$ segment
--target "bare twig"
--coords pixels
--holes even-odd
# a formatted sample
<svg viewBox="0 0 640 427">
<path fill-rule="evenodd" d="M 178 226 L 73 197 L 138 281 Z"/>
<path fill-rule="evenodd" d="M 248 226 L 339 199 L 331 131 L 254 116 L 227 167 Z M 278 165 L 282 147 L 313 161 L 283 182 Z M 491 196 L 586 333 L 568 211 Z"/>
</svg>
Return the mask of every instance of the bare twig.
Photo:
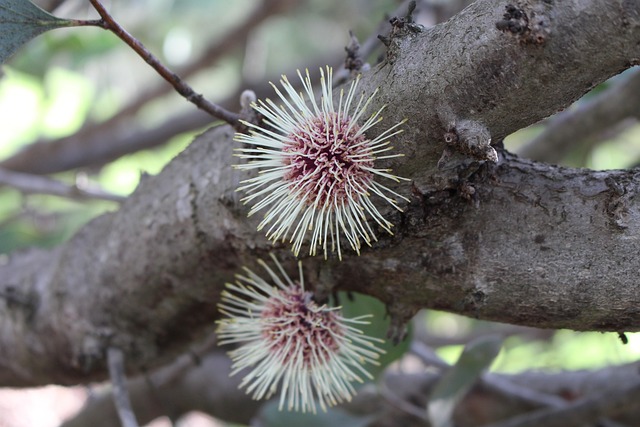
<svg viewBox="0 0 640 427">
<path fill-rule="evenodd" d="M 364 63 L 361 53 L 359 52 L 360 48 L 360 44 L 357 38 L 352 31 L 349 31 L 350 39 L 349 44 L 344 48 L 347 53 L 347 58 L 346 56 L 344 67 L 352 73 L 358 73 L 362 71 Z"/>
<path fill-rule="evenodd" d="M 428 366 L 432 366 L 436 367 L 440 369 L 449 369 L 450 365 L 436 354 L 430 347 L 423 343 L 415 340 L 411 342 L 410 351 L 420 359 L 422 363 Z"/>
<path fill-rule="evenodd" d="M 113 399 L 121 422 L 123 427 L 138 427 L 138 423 L 132 408 L 126 383 L 126 379 L 124 365 L 124 356 L 122 351 L 114 347 L 110 347 L 107 352 L 107 359 L 109 371 L 113 389 Z"/>
<path fill-rule="evenodd" d="M 178 71 L 183 78 L 190 77 L 211 64 L 216 60 L 226 54 L 232 49 L 247 39 L 247 34 L 263 21 L 274 14 L 279 13 L 291 3 L 283 0 L 264 0 L 251 14 L 247 19 L 236 27 L 225 34 L 224 38 L 213 44 L 196 60 Z M 144 92 L 136 96 L 135 100 L 121 110 L 115 115 L 106 121 L 112 126 L 123 119 L 129 118 L 149 102 L 165 94 L 169 91 L 169 87 L 165 85 L 160 85 Z"/>
<path fill-rule="evenodd" d="M 239 126 L 239 115 L 229 111 L 220 106 L 209 101 L 195 91 L 176 74 L 170 70 L 165 66 L 149 51 L 136 39 L 114 20 L 99 0 L 90 0 L 91 3 L 102 18 L 96 25 L 113 33 L 127 44 L 168 82 L 173 86 L 178 93 L 198 107 L 211 115 L 224 121 L 235 127 Z"/>
<path fill-rule="evenodd" d="M 69 185 L 53 179 L 45 177 L 11 171 L 0 168 L 0 185 L 6 185 L 25 193 L 45 194 L 80 200 L 97 199 L 118 202 L 124 201 L 126 197 L 117 195 L 96 189 L 82 188 L 77 185 Z"/>
<path fill-rule="evenodd" d="M 429 423 L 429 419 L 425 409 L 417 406 L 408 401 L 405 400 L 393 393 L 385 383 L 383 378 L 378 384 L 378 391 L 381 397 L 391 406 L 424 422 Z"/>
<path fill-rule="evenodd" d="M 486 388 L 499 393 L 504 396 L 514 397 L 521 401 L 542 407 L 557 408 L 561 408 L 567 406 L 567 401 L 560 397 L 542 392 L 514 383 L 503 377 L 491 373 L 487 373 L 482 376 L 481 381 Z"/>
</svg>

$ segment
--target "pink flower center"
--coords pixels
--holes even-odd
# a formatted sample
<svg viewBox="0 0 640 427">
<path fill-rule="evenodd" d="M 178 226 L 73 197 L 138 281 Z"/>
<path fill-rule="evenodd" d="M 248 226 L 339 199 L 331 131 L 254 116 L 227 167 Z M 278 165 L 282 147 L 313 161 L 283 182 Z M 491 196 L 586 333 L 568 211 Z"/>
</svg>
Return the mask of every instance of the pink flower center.
<svg viewBox="0 0 640 427">
<path fill-rule="evenodd" d="M 262 333 L 267 345 L 273 352 L 284 354 L 284 363 L 288 363 L 291 358 L 302 358 L 304 368 L 325 364 L 331 357 L 335 357 L 339 349 L 337 338 L 344 336 L 344 331 L 338 320 L 334 311 L 323 310 L 311 299 L 312 294 L 303 290 L 298 286 L 279 291 L 276 297 L 270 298 L 261 314 L 264 327 Z"/>
<path fill-rule="evenodd" d="M 291 166 L 284 178 L 290 183 L 291 188 L 299 189 L 301 196 L 309 206 L 317 200 L 320 207 L 335 201 L 338 205 L 348 202 L 350 196 L 357 201 L 359 197 L 358 191 L 369 187 L 373 178 L 372 173 L 364 168 L 373 167 L 374 158 L 363 134 L 358 134 L 360 127 L 351 123 L 348 118 L 339 118 L 337 113 L 329 113 L 328 116 L 322 115 L 311 119 L 304 125 L 290 134 L 284 141 L 283 151 L 292 155 L 286 157 L 285 164 Z"/>
</svg>

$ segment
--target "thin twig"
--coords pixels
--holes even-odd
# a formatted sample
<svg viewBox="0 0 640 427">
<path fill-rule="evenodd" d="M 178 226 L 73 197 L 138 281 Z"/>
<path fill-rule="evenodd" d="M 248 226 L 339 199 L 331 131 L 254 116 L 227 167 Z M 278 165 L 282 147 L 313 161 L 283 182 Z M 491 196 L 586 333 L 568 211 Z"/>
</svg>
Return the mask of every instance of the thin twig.
<svg viewBox="0 0 640 427">
<path fill-rule="evenodd" d="M 551 427 L 577 426 L 592 423 L 603 417 L 615 415 L 637 407 L 637 403 L 640 398 L 640 381 L 630 386 L 625 387 L 615 391 L 610 391 L 578 400 L 561 408 L 548 408 L 514 417 L 504 422 L 492 424 L 486 427 L 536 427 L 540 426 Z"/>
<path fill-rule="evenodd" d="M 377 387 L 379 394 L 388 404 L 405 413 L 413 416 L 427 423 L 430 422 L 425 409 L 421 407 L 416 406 L 410 402 L 403 399 L 391 391 L 387 386 L 383 377 Z"/>
<path fill-rule="evenodd" d="M 178 71 L 183 78 L 187 78 L 195 74 L 204 68 L 212 64 L 216 60 L 226 54 L 240 44 L 246 39 L 249 32 L 254 29 L 263 21 L 274 14 L 279 13 L 281 9 L 290 6 L 282 0 L 273 1 L 269 0 L 263 0 L 262 4 L 254 9 L 250 16 L 244 21 L 224 35 L 224 37 L 215 43 L 211 43 L 207 49 L 196 60 L 182 68 Z M 135 99 L 112 117 L 108 119 L 109 125 L 114 125 L 124 119 L 131 118 L 144 106 L 153 100 L 167 93 L 170 88 L 165 85 L 158 85 L 157 87 L 151 88 L 136 95 Z"/>
<path fill-rule="evenodd" d="M 487 373 L 481 377 L 481 381 L 485 388 L 509 397 L 518 399 L 523 402 L 542 407 L 555 408 L 560 408 L 565 407 L 569 403 L 564 399 L 555 395 L 544 393 L 512 382 L 507 378 L 495 374 Z"/>
<path fill-rule="evenodd" d="M 423 343 L 415 340 L 411 342 L 410 348 L 410 352 L 417 356 L 421 360 L 423 364 L 436 367 L 440 369 L 449 369 L 451 366 L 445 361 L 436 354 L 430 347 Z"/>
<path fill-rule="evenodd" d="M 119 349 L 111 346 L 107 351 L 107 359 L 109 371 L 113 389 L 113 398 L 122 426 L 123 427 L 138 427 L 138 423 L 132 408 L 126 383 L 126 379 L 124 365 L 124 357 L 123 352 Z"/>
<path fill-rule="evenodd" d="M 104 7 L 99 0 L 90 0 L 91 3 L 102 18 L 96 25 L 113 33 L 128 45 L 153 68 L 168 82 L 173 86 L 178 93 L 198 107 L 211 115 L 224 121 L 235 127 L 240 126 L 238 114 L 229 111 L 220 106 L 209 101 L 195 91 L 176 74 L 163 65 L 146 47 L 136 39 L 114 20 Z"/>
<path fill-rule="evenodd" d="M 5 185 L 16 189 L 25 193 L 53 195 L 72 199 L 81 200 L 95 199 L 119 202 L 125 201 L 126 197 L 121 196 L 95 189 L 82 188 L 76 185 L 68 185 L 59 181 L 50 178 L 17 172 L 12 171 L 0 168 L 0 186 Z"/>
</svg>

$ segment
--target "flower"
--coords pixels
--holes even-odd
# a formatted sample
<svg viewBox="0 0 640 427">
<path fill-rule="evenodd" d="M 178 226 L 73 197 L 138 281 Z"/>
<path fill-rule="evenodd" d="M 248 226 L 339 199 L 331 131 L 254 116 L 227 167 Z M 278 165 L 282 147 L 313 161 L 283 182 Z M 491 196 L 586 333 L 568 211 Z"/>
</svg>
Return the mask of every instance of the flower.
<svg viewBox="0 0 640 427">
<path fill-rule="evenodd" d="M 319 245 L 327 258 L 327 242 L 331 239 L 331 251 L 342 257 L 340 235 L 344 234 L 350 246 L 359 254 L 362 240 L 368 245 L 377 238 L 367 220 L 368 216 L 391 235 L 393 224 L 384 218 L 370 199 L 372 192 L 402 212 L 394 197 L 407 199 L 374 180 L 375 175 L 396 181 L 402 180 L 388 170 L 374 167 L 375 160 L 399 157 L 403 154 L 383 154 L 391 151 L 390 138 L 402 132 L 399 128 L 406 120 L 396 124 L 371 140 L 366 133 L 383 119 L 380 115 L 384 107 L 372 114 L 363 124 L 358 124 L 378 90 L 365 100 L 364 94 L 356 98 L 359 76 L 352 82 L 346 95 L 341 89 L 336 110 L 331 89 L 332 69 L 327 66 L 327 77 L 321 68 L 321 96 L 319 102 L 314 94 L 308 70 L 304 79 L 298 70 L 309 104 L 302 92 L 297 93 L 284 75 L 280 82 L 289 98 L 271 83 L 284 105 L 277 105 L 269 98 L 251 106 L 265 118 L 262 126 L 244 122 L 250 129 L 249 134 L 237 133 L 235 140 L 246 144 L 237 155 L 249 161 L 235 166 L 244 170 L 259 169 L 257 177 L 245 180 L 239 189 L 248 193 L 243 202 L 255 202 L 248 215 L 267 209 L 258 230 L 268 226 L 267 238 L 275 242 L 281 239 L 285 242 L 290 232 L 294 255 L 298 256 L 308 231 L 311 231 L 310 255 L 314 256 Z"/>
<path fill-rule="evenodd" d="M 286 404 L 288 410 L 316 413 L 316 400 L 323 410 L 340 402 L 349 401 L 356 392 L 351 382 L 363 382 L 362 376 L 373 379 L 362 365 L 366 363 L 378 365 L 377 359 L 384 351 L 374 345 L 383 341 L 365 335 L 355 325 L 368 324 L 364 316 L 349 319 L 342 316 L 339 307 L 333 308 L 315 303 L 312 292 L 305 291 L 301 263 L 299 262 L 300 281 L 292 281 L 276 258 L 272 254 L 278 273 L 274 272 L 264 261 L 258 260 L 275 285 L 271 285 L 249 269 L 244 267 L 247 276 L 237 275 L 235 284 L 227 283 L 219 308 L 227 317 L 218 321 L 217 333 L 221 345 L 235 343 L 240 345 L 229 353 L 233 363 L 231 376 L 247 368 L 252 368 L 239 384 L 256 400 L 272 397 L 280 384 L 281 388 L 279 406 L 281 411 Z"/>
</svg>

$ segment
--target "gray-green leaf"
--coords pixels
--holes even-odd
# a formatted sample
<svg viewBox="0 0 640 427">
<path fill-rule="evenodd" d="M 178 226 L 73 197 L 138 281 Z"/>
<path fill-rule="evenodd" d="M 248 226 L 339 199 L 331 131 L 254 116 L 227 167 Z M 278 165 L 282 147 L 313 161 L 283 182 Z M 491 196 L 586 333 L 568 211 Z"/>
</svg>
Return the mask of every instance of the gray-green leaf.
<svg viewBox="0 0 640 427">
<path fill-rule="evenodd" d="M 432 392 L 428 406 L 428 415 L 433 427 L 449 427 L 453 424 L 451 418 L 456 405 L 466 394 L 484 371 L 490 366 L 497 356 L 502 345 L 503 339 L 497 336 L 485 336 L 468 343 L 460 357 L 454 366 L 444 374 Z"/>
<path fill-rule="evenodd" d="M 58 18 L 46 12 L 27 0 L 0 0 L 0 63 L 3 63 L 23 45 L 36 36 L 46 31 L 57 28 L 72 25 L 74 21 Z"/>
</svg>

